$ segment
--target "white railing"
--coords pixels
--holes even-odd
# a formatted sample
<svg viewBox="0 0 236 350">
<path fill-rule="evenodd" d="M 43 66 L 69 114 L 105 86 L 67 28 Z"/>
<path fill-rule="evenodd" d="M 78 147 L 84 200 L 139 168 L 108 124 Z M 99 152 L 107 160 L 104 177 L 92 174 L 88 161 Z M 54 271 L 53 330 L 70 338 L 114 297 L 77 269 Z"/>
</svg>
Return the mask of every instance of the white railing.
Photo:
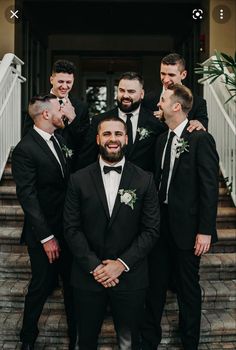
<svg viewBox="0 0 236 350">
<path fill-rule="evenodd" d="M 13 54 L 9 53 L 5 55 L 0 63 L 0 179 L 1 179 L 7 159 L 9 155 L 12 146 L 15 146 L 20 139 L 21 133 L 21 83 L 27 80 L 21 76 L 21 67 L 24 63 L 16 56 Z"/>
<path fill-rule="evenodd" d="M 220 77 L 211 84 L 210 85 L 209 80 L 203 82 L 203 78 L 199 80 L 204 83 L 204 97 L 207 101 L 209 121 L 209 131 L 213 136 L 215 138 L 216 144 L 220 159 L 220 166 L 223 176 L 228 179 L 227 184 L 231 184 L 232 188 L 231 196 L 234 203 L 236 206 L 236 101 L 233 99 L 226 103 L 225 102 L 230 96 L 229 91 Z M 215 57 L 210 58 L 215 60 Z"/>
</svg>

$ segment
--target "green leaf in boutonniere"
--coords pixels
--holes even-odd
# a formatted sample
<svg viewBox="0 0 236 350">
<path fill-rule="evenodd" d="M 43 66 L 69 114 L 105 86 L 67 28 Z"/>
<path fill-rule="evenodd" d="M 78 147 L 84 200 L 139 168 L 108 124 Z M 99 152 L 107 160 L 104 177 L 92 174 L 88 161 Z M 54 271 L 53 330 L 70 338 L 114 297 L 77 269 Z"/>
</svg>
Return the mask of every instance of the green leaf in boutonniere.
<svg viewBox="0 0 236 350">
<path fill-rule="evenodd" d="M 134 205 L 137 199 L 136 190 L 127 190 L 121 189 L 117 192 L 120 194 L 120 201 L 126 205 L 130 206 L 132 210 L 134 209 Z"/>
<path fill-rule="evenodd" d="M 181 153 L 185 152 L 189 152 L 189 146 L 188 141 L 184 140 L 184 138 L 178 138 L 177 141 L 176 145 L 175 143 L 176 149 L 175 147 L 176 153 L 175 158 L 179 158 Z"/>
<path fill-rule="evenodd" d="M 68 148 L 66 145 L 63 145 L 61 148 L 66 158 L 71 158 L 73 154 L 73 150 Z"/>
<path fill-rule="evenodd" d="M 137 131 L 139 134 L 139 141 L 140 141 L 149 137 L 150 137 L 150 135 L 154 132 L 151 130 L 147 129 L 143 127 L 139 127 L 138 129 L 137 127 Z"/>
</svg>

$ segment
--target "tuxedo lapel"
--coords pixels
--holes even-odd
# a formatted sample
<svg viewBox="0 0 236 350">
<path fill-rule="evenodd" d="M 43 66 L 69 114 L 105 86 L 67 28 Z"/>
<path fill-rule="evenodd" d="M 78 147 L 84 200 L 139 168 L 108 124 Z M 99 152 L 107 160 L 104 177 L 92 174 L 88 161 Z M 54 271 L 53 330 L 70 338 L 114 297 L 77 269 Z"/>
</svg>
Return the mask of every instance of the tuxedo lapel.
<svg viewBox="0 0 236 350">
<path fill-rule="evenodd" d="M 129 151 L 129 156 L 134 152 L 137 146 L 140 141 L 139 139 L 140 137 L 138 130 L 138 128 L 145 127 L 146 123 L 145 125 L 146 119 L 143 112 L 142 107 L 140 107 L 140 112 L 139 112 L 137 128 L 135 139 L 133 144 Z"/>
<path fill-rule="evenodd" d="M 109 220 L 110 218 L 110 217 L 108 205 L 106 197 L 106 195 L 102 178 L 100 166 L 98 162 L 97 161 L 92 170 L 91 169 L 91 174 L 93 181 L 95 185 L 96 190 L 100 199 L 106 215 Z"/>
<path fill-rule="evenodd" d="M 155 176 L 156 182 L 160 183 L 159 182 L 161 179 L 162 167 L 162 161 L 164 149 L 167 141 L 168 132 L 166 132 L 161 138 L 159 142 L 160 142 L 158 148 L 156 150 L 156 172 Z"/>
<path fill-rule="evenodd" d="M 64 165 L 65 163 L 65 169 L 66 173 L 63 175 L 65 175 L 64 178 L 67 179 L 68 179 L 70 173 L 69 169 L 69 165 L 65 155 L 64 154 L 63 150 L 63 146 L 65 146 L 63 142 L 61 137 L 57 137 L 59 136 L 55 134 L 54 135 L 58 142 L 61 148 L 63 157 L 65 162 Z"/>
<path fill-rule="evenodd" d="M 173 177 L 174 179 L 175 174 L 180 162 L 181 158 L 181 153 L 178 158 L 177 156 L 175 159 L 175 160 L 172 173 L 171 180 L 172 181 Z M 189 125 L 189 122 L 185 127 L 181 135 L 181 139 L 182 138 L 187 141 L 188 140 L 189 132 L 188 133 L 187 129 Z"/>
<path fill-rule="evenodd" d="M 65 180 L 66 176 L 64 177 L 63 178 L 61 167 L 56 158 L 49 147 L 47 143 L 34 129 L 30 129 L 29 132 L 31 135 L 33 139 L 41 148 L 47 155 L 51 160 L 54 165 L 58 168 L 63 179 L 64 178 Z"/>
<path fill-rule="evenodd" d="M 130 184 L 133 174 L 133 169 L 130 165 L 130 163 L 126 161 L 124 167 L 118 191 L 119 192 L 120 189 L 124 189 L 125 190 L 130 189 Z M 120 208 L 121 204 L 120 198 L 120 194 L 118 193 L 117 194 L 114 206 L 110 220 L 108 227 L 109 228 L 112 224 Z M 122 205 L 124 205 L 123 202 Z"/>
</svg>

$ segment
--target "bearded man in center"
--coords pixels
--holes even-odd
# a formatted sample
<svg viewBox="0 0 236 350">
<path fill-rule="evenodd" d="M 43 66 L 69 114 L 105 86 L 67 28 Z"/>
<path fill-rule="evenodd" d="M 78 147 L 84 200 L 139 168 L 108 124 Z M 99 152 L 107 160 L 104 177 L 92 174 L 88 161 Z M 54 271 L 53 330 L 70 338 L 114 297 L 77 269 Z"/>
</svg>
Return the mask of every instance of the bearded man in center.
<svg viewBox="0 0 236 350">
<path fill-rule="evenodd" d="M 127 126 L 128 144 L 126 150 L 126 159 L 138 166 L 147 171 L 154 171 L 154 150 L 157 137 L 166 130 L 166 125 L 157 118 L 155 118 L 152 112 L 142 106 L 142 101 L 144 97 L 144 82 L 142 76 L 135 72 L 127 72 L 122 74 L 118 82 L 117 95 L 117 106 L 111 110 L 93 117 L 91 126 L 86 138 L 77 163 L 77 169 L 83 168 L 97 160 L 99 152 L 99 148 L 96 142 L 97 129 L 99 122 L 109 116 L 113 116 L 121 119 L 125 122 Z"/>
<path fill-rule="evenodd" d="M 109 304 L 117 336 L 118 345 L 120 350 L 140 350 L 139 328 L 143 317 L 146 289 L 148 285 L 148 271 L 147 256 L 159 236 L 159 208 L 157 194 L 152 174 L 147 172 L 126 160 L 124 153 L 128 143 L 127 128 L 126 123 L 121 119 L 114 117 L 108 117 L 99 122 L 97 134 L 97 142 L 100 152 L 98 160 L 87 167 L 76 172 L 71 176 L 65 203 L 64 221 L 65 225 L 65 237 L 73 256 L 72 278 L 71 280 L 74 291 L 75 312 L 78 318 L 79 350 L 97 350 L 99 333 Z"/>
</svg>

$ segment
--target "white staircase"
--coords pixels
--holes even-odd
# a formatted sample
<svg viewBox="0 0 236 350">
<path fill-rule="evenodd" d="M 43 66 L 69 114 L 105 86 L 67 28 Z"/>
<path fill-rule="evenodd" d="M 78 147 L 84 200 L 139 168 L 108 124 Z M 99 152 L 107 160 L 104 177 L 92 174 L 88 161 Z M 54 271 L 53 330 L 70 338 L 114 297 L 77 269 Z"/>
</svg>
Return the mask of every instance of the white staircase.
<svg viewBox="0 0 236 350">
<path fill-rule="evenodd" d="M 0 178 L 1 178 L 12 146 L 15 146 L 20 139 L 21 131 L 21 84 L 26 80 L 21 74 L 21 68 L 24 63 L 16 56 L 11 53 L 7 53 L 3 58 L 0 63 Z"/>
</svg>

